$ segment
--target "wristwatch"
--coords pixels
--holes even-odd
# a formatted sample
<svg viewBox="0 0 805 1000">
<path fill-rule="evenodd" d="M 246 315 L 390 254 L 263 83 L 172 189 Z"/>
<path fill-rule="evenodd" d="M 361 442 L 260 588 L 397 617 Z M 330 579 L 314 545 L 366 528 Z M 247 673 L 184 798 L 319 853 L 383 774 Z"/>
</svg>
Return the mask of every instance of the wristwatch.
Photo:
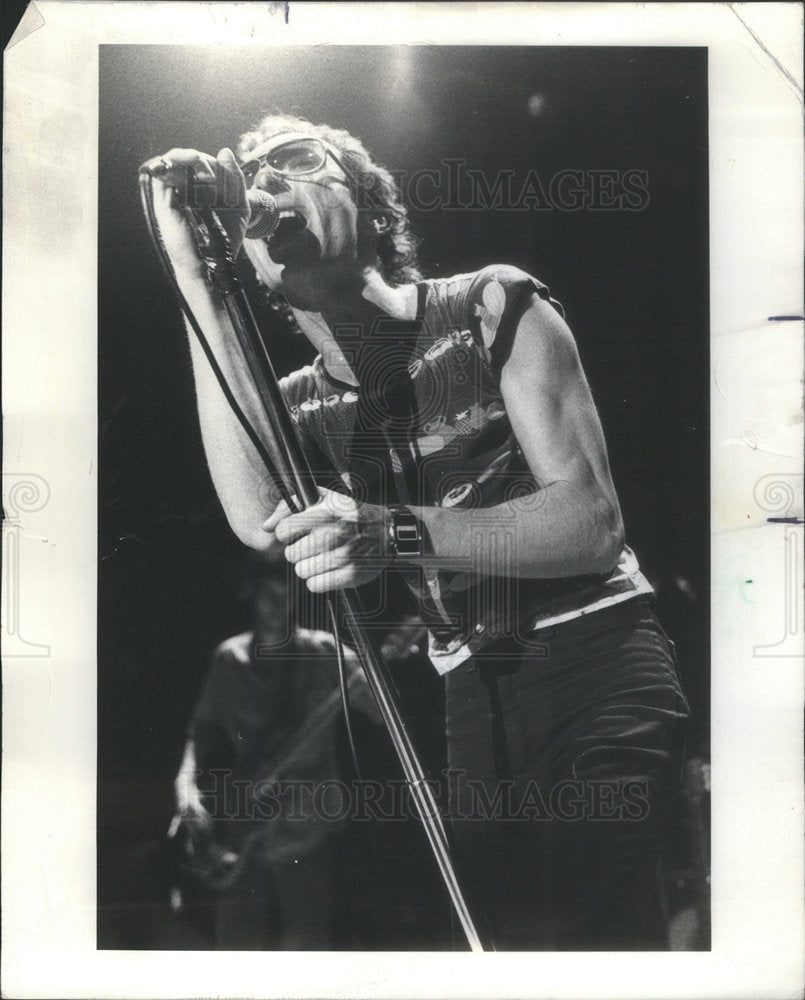
<svg viewBox="0 0 805 1000">
<path fill-rule="evenodd" d="M 410 557 L 423 555 L 424 549 L 423 524 L 406 506 L 393 505 L 388 508 L 391 515 L 389 523 L 389 538 L 391 551 L 395 557 Z"/>
</svg>

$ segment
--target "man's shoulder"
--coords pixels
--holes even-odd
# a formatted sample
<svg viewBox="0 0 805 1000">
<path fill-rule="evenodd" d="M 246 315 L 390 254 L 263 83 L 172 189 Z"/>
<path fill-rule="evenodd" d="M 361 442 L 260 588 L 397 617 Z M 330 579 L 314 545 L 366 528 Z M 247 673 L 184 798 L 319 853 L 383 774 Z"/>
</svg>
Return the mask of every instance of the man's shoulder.
<svg viewBox="0 0 805 1000">
<path fill-rule="evenodd" d="M 495 315 L 500 318 L 507 309 L 518 308 L 535 293 L 561 310 L 561 306 L 552 299 L 547 285 L 531 274 L 512 264 L 498 263 L 488 265 L 476 271 L 435 279 L 430 282 L 435 301 L 439 303 L 440 310 L 454 322 L 467 323 L 474 317 Z"/>
<path fill-rule="evenodd" d="M 428 283 L 437 290 L 449 295 L 457 295 L 478 289 L 482 289 L 489 284 L 496 282 L 504 286 L 528 284 L 538 288 L 545 288 L 544 283 L 529 273 L 514 265 L 502 263 L 493 263 L 471 272 L 460 273 L 455 275 L 430 279 Z"/>
<path fill-rule="evenodd" d="M 239 634 L 231 636 L 222 641 L 215 649 L 214 654 L 216 658 L 223 658 L 236 660 L 237 662 L 248 663 L 250 650 L 254 636 L 254 632 L 250 630 Z"/>
<path fill-rule="evenodd" d="M 313 653 L 322 656 L 335 656 L 335 640 L 330 632 L 326 632 L 321 629 L 298 628 L 293 636 L 300 651 Z M 355 652 L 348 646 L 342 646 L 345 661 L 358 660 Z"/>
<path fill-rule="evenodd" d="M 294 632 L 294 641 L 299 647 L 318 648 L 322 649 L 329 648 L 333 648 L 334 644 L 333 636 L 329 632 L 322 630 L 297 627 Z"/>
<path fill-rule="evenodd" d="M 552 298 L 546 284 L 520 268 L 510 264 L 490 264 L 476 271 L 435 280 L 431 285 L 433 292 L 430 300 L 437 323 L 449 329 L 460 331 L 462 339 L 471 339 L 482 353 L 494 373 L 499 374 L 509 353 L 520 319 L 533 302 L 535 295 L 552 306 L 561 317 L 565 314 L 560 304 Z"/>
</svg>

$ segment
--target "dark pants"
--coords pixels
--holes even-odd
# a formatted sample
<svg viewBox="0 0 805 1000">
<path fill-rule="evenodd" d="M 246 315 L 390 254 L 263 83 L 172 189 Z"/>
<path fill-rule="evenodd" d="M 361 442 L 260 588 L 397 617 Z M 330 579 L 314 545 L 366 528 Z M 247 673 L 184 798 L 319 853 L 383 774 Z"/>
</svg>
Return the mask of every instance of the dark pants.
<svg viewBox="0 0 805 1000">
<path fill-rule="evenodd" d="M 636 599 L 527 636 L 527 643 L 511 638 L 499 641 L 449 673 L 446 679 L 448 759 L 450 770 L 450 813 L 457 855 L 473 898 L 485 913 L 497 949 L 662 949 L 666 946 L 659 894 L 661 852 L 680 772 L 688 707 L 678 681 L 673 649 L 645 599 Z"/>
<path fill-rule="evenodd" d="M 325 842 L 297 858 L 289 857 L 278 860 L 266 860 L 257 853 L 248 863 L 239 880 L 217 903 L 216 924 L 216 948 L 224 950 L 322 950 L 331 947 L 330 907 L 332 874 L 332 858 L 329 844 Z"/>
</svg>

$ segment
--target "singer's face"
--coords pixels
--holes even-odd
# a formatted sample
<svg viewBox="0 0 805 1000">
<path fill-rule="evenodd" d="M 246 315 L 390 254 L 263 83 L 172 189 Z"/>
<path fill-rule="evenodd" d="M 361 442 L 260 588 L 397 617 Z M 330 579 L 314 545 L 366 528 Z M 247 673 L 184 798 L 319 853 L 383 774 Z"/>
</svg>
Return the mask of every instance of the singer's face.
<svg viewBox="0 0 805 1000">
<path fill-rule="evenodd" d="M 297 174 L 279 172 L 266 164 L 263 158 L 279 147 L 285 147 L 295 139 L 293 134 L 283 133 L 263 143 L 248 154 L 248 160 L 262 163 L 253 180 L 253 187 L 264 190 L 273 196 L 280 210 L 280 222 L 270 238 L 245 239 L 245 249 L 261 281 L 271 288 L 285 293 L 291 305 L 313 310 L 322 291 L 342 274 L 354 272 L 357 259 L 357 208 L 351 196 L 344 172 L 330 155 L 316 169 Z"/>
</svg>

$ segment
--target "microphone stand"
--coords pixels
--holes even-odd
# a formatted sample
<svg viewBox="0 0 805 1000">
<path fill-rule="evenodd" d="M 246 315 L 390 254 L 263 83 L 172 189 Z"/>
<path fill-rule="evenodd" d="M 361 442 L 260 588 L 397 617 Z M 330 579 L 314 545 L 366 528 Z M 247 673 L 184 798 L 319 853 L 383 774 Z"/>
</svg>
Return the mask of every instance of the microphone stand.
<svg viewBox="0 0 805 1000">
<path fill-rule="evenodd" d="M 272 446 L 259 450 L 281 494 L 292 507 L 295 496 L 303 510 L 319 502 L 317 484 L 302 449 L 232 255 L 229 240 L 215 212 L 210 208 L 188 209 L 200 255 L 207 269 L 209 282 L 222 300 L 260 399 L 265 416 L 272 431 Z M 358 593 L 353 588 L 343 588 L 328 596 L 334 623 L 339 620 L 338 611 L 346 622 L 365 674 L 403 769 L 404 775 L 456 914 L 472 951 L 478 952 L 486 950 L 471 914 L 452 861 L 446 828 L 435 797 L 416 752 L 396 698 L 391 674 L 373 640 L 361 623 L 364 613 Z M 140 188 L 147 224 L 158 254 L 179 295 L 184 311 L 203 346 L 220 381 L 223 377 L 187 303 L 178 288 L 169 258 L 161 240 L 154 212 L 150 172 L 145 168 L 140 171 Z M 228 399 L 232 402 L 231 392 L 222 384 Z"/>
</svg>

